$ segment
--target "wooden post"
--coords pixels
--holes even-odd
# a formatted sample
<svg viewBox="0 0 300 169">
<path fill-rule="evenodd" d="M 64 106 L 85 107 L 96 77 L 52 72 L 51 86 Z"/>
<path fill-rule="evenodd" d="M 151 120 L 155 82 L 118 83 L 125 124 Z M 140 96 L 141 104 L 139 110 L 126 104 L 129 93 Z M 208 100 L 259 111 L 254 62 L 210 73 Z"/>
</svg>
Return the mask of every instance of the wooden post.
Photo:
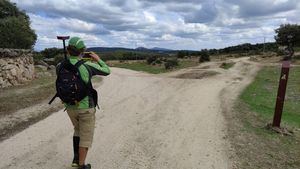
<svg viewBox="0 0 300 169">
<path fill-rule="evenodd" d="M 286 93 L 286 89 L 288 80 L 290 65 L 291 61 L 287 60 L 289 61 L 283 61 L 282 66 L 281 75 L 280 77 L 278 90 L 276 104 L 274 116 L 272 126 L 275 127 L 280 127 L 281 120 L 284 103 Z"/>
</svg>

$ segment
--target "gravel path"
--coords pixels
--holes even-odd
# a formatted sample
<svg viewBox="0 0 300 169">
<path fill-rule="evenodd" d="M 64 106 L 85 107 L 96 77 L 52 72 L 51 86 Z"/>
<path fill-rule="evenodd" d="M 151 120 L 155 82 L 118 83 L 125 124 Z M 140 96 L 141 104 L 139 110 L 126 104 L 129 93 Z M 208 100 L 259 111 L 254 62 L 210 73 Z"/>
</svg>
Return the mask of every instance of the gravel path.
<svg viewBox="0 0 300 169">
<path fill-rule="evenodd" d="M 89 153 L 87 161 L 91 163 L 94 169 L 232 169 L 232 163 L 229 157 L 230 145 L 226 139 L 226 125 L 222 111 L 230 106 L 231 102 L 225 102 L 226 98 L 232 99 L 238 95 L 223 91 L 230 88 L 238 91 L 248 84 L 258 66 L 244 58 L 232 60 L 237 63 L 233 68 L 226 70 L 218 68 L 221 63 L 213 62 L 195 68 L 191 68 L 172 73 L 160 75 L 154 75 L 117 68 L 112 68 L 112 74 L 103 80 L 98 90 L 100 95 L 101 109 L 97 111 L 96 129 L 93 146 Z M 10 138 L 0 143 L 1 155 L 0 169 L 19 169 L 23 168 L 42 169 L 60 169 L 69 168 L 72 156 L 72 125 L 65 112 L 59 111 Z M 203 76 L 198 75 L 208 71 L 217 73 Z M 188 72 L 188 78 L 181 78 Z"/>
</svg>

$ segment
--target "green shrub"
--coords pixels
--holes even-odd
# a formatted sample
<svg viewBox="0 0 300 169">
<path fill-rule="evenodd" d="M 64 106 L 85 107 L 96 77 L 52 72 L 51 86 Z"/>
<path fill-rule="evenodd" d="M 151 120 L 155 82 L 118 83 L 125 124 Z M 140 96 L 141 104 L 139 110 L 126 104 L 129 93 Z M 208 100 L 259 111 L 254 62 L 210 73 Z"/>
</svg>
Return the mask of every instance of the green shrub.
<svg viewBox="0 0 300 169">
<path fill-rule="evenodd" d="M 177 58 L 173 59 L 169 59 L 164 63 L 165 69 L 168 69 L 166 70 L 171 69 L 179 65 Z"/>
<path fill-rule="evenodd" d="M 207 54 L 203 54 L 205 55 L 201 55 L 199 58 L 199 62 L 202 63 L 203 62 L 210 61 L 210 56 Z"/>
<path fill-rule="evenodd" d="M 300 60 L 300 55 L 296 54 L 295 56 L 294 54 L 294 59 L 296 60 Z"/>
<path fill-rule="evenodd" d="M 285 55 L 284 50 L 285 49 L 278 49 L 276 52 L 277 56 L 284 56 Z"/>
<path fill-rule="evenodd" d="M 53 58 L 60 54 L 64 54 L 64 52 L 62 48 L 58 48 L 52 47 L 54 48 L 46 48 L 42 51 L 41 52 L 45 58 Z"/>
<path fill-rule="evenodd" d="M 33 55 L 34 62 L 36 62 L 42 60 L 44 58 L 42 54 L 39 52 L 34 52 Z"/>
<path fill-rule="evenodd" d="M 262 52 L 258 50 L 252 50 L 247 53 L 250 55 L 262 55 Z"/>
<path fill-rule="evenodd" d="M 158 57 L 155 55 L 148 57 L 147 60 L 147 64 L 149 64 L 149 65 L 154 63 L 157 59 Z"/>
<path fill-rule="evenodd" d="M 160 58 L 158 59 L 153 63 L 158 64 L 162 64 L 162 60 Z"/>
</svg>

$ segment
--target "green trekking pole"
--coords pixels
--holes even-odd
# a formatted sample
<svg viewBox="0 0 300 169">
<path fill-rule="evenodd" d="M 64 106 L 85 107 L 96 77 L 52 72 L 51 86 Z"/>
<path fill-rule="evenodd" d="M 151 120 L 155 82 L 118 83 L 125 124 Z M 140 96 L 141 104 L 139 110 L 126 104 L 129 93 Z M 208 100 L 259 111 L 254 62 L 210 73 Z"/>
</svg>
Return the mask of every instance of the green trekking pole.
<svg viewBox="0 0 300 169">
<path fill-rule="evenodd" d="M 64 52 L 64 56 L 66 60 L 67 58 L 67 53 L 65 44 L 65 40 L 69 39 L 71 37 L 69 36 L 57 36 L 58 41 L 59 40 L 62 40 L 63 42 Z"/>
</svg>

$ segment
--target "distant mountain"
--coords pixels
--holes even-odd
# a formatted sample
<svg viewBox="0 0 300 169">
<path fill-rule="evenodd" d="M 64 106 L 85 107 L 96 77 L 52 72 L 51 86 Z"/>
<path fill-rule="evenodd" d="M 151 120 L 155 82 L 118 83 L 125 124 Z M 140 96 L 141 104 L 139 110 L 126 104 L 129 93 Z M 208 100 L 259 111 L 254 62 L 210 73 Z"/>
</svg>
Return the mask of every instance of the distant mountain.
<svg viewBox="0 0 300 169">
<path fill-rule="evenodd" d="M 175 51 L 173 50 L 164 48 L 154 47 L 155 48 L 151 48 L 151 50 L 164 51 Z"/>
<path fill-rule="evenodd" d="M 120 47 L 90 47 L 92 48 L 88 48 L 87 51 L 102 52 L 108 52 L 123 51 L 135 51 L 135 49 L 124 48 Z"/>
<path fill-rule="evenodd" d="M 144 47 L 139 47 L 134 50 L 143 51 L 149 51 L 149 49 Z"/>
<path fill-rule="evenodd" d="M 151 48 L 139 47 L 135 49 L 126 48 L 118 47 L 90 47 L 92 48 L 88 48 L 87 51 L 102 52 L 108 52 L 123 51 L 132 52 L 137 51 L 142 52 L 159 53 L 172 53 L 176 52 L 176 50 L 172 50 L 163 48 L 159 48 L 157 47 Z"/>
</svg>

